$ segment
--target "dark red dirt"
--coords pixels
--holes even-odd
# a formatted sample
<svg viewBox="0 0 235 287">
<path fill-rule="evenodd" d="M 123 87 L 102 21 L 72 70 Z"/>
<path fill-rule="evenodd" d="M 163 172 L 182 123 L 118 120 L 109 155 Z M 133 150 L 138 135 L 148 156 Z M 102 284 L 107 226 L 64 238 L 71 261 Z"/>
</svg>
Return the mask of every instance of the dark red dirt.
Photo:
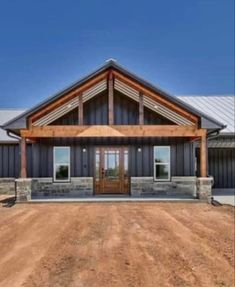
<svg viewBox="0 0 235 287">
<path fill-rule="evenodd" d="M 67 204 L 19 204 L 9 208 L 0 207 L 0 286 L 6 287 L 63 286 L 90 287 L 95 286 L 99 287 L 112 286 L 121 287 L 180 286 L 234 286 L 234 208 L 229 206 L 215 207 L 206 204 L 180 203 L 69 203 Z"/>
</svg>

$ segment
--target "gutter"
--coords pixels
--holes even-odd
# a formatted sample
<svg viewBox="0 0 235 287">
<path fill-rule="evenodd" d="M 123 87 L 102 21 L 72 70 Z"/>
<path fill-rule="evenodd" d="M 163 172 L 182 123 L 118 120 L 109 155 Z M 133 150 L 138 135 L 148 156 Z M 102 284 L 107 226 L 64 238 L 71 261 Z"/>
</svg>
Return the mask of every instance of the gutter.
<svg viewBox="0 0 235 287">
<path fill-rule="evenodd" d="M 7 136 L 9 136 L 11 138 L 15 139 L 19 141 L 20 139 L 21 138 L 14 135 L 10 134 L 11 133 L 8 129 L 7 131 Z"/>
</svg>

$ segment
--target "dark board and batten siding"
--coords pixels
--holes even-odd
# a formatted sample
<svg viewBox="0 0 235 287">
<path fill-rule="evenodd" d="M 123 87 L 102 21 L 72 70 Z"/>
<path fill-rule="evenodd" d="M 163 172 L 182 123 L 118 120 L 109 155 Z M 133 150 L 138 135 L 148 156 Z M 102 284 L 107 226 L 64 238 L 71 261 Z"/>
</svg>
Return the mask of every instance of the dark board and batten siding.
<svg viewBox="0 0 235 287">
<path fill-rule="evenodd" d="M 235 148 L 209 148 L 208 151 L 208 165 L 209 175 L 212 175 L 214 178 L 214 183 L 213 188 L 235 188 Z M 199 150 L 198 148 L 196 152 L 197 156 L 197 165 L 200 166 L 200 159 Z"/>
<path fill-rule="evenodd" d="M 19 170 L 20 166 L 19 157 L 19 148 L 18 144 L 1 144 L 0 147 L 0 177 L 6 178 L 11 177 L 19 177 Z"/>
<path fill-rule="evenodd" d="M 113 138 L 109 139 L 85 139 L 81 140 L 75 139 L 67 139 L 41 140 L 28 148 L 28 177 L 53 177 L 53 146 L 71 146 L 71 177 L 77 177 L 94 176 L 94 162 L 95 146 L 111 146 L 124 145 L 129 147 L 129 164 L 130 176 L 153 176 L 153 145 L 171 145 L 171 176 L 190 176 L 194 175 L 194 157 L 195 159 L 193 144 L 188 142 L 186 142 L 179 138 L 175 139 L 144 139 L 117 139 Z M 84 147 L 87 151 L 83 151 Z M 141 151 L 137 151 L 140 147 Z"/>
<path fill-rule="evenodd" d="M 114 94 L 114 125 L 139 125 L 139 107 L 137 102 L 125 96 L 119 92 L 115 91 Z M 108 125 L 108 97 L 107 92 L 103 92 L 90 100 L 84 103 L 84 125 Z M 161 116 L 146 108 L 144 108 L 144 124 L 159 124 L 163 125 L 168 124 L 174 124 L 169 120 Z M 64 116 L 51 123 L 51 125 L 78 125 L 78 107 Z"/>
</svg>

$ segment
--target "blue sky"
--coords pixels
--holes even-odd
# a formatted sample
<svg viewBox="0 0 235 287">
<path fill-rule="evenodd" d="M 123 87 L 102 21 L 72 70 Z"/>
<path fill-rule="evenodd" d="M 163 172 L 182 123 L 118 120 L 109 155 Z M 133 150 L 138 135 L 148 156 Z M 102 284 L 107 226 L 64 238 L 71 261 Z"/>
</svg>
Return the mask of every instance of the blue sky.
<svg viewBox="0 0 235 287">
<path fill-rule="evenodd" d="M 106 59 L 115 58 L 122 65 L 172 94 L 234 94 L 234 0 L 157 0 L 153 1 L 123 0 L 114 1 L 108 0 L 68 0 L 64 1 L 56 0 L 0 0 L 0 107 L 30 107 L 75 81 L 103 64 Z"/>
</svg>

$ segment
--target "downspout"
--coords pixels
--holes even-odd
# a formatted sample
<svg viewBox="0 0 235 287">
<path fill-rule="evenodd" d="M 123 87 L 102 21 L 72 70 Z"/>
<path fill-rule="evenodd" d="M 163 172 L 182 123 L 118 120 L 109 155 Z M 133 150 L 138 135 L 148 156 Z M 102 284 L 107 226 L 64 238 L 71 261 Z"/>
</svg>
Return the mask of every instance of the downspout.
<svg viewBox="0 0 235 287">
<path fill-rule="evenodd" d="M 9 134 L 11 133 L 8 129 L 7 132 L 7 136 L 8 136 L 19 141 L 20 139 L 20 137 L 18 137 L 15 135 Z"/>
</svg>

